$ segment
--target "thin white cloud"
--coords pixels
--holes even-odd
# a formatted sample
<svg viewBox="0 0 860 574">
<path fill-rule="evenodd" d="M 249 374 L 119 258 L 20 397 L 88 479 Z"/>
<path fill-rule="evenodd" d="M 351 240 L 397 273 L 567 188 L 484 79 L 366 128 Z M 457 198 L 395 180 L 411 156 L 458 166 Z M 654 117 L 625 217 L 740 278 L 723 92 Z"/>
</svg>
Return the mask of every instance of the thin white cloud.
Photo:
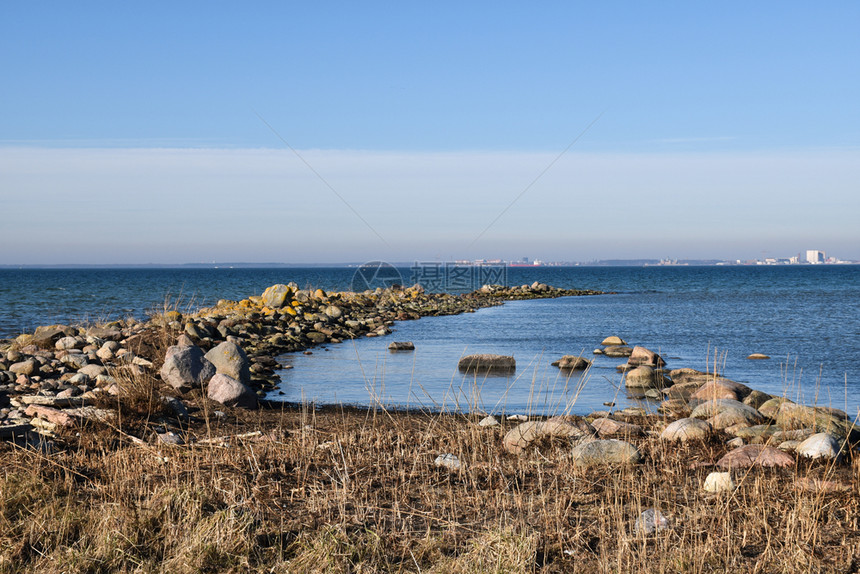
<svg viewBox="0 0 860 574">
<path fill-rule="evenodd" d="M 0 147 L 1 263 L 110 262 L 174 262 L 224 260 L 309 262 L 372 259 L 404 260 L 443 257 L 534 257 L 570 260 L 636 257 L 739 257 L 767 251 L 788 256 L 812 243 L 842 257 L 859 258 L 860 233 L 853 219 L 860 207 L 853 183 L 860 180 L 858 150 L 821 150 L 745 153 L 598 154 L 569 152 L 468 250 L 468 245 L 514 199 L 555 156 L 551 153 L 485 152 L 420 153 L 305 149 L 299 152 L 390 245 L 385 245 L 288 149 L 121 149 Z"/>
</svg>

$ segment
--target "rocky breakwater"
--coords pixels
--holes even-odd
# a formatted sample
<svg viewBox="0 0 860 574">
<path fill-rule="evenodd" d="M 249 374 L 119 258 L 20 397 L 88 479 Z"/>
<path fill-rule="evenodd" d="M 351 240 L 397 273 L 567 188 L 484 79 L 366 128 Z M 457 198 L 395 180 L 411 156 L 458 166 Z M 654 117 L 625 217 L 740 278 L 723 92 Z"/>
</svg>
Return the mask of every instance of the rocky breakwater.
<svg viewBox="0 0 860 574">
<path fill-rule="evenodd" d="M 259 397 L 276 386 L 277 357 L 285 353 L 304 351 L 318 345 L 363 337 L 388 335 L 394 322 L 429 316 L 452 315 L 501 304 L 506 300 L 597 294 L 597 292 L 559 289 L 538 283 L 515 287 L 489 286 L 465 295 L 427 293 L 419 286 L 381 288 L 360 293 L 301 289 L 294 283 L 273 285 L 260 295 L 237 301 L 220 300 L 216 305 L 186 315 L 173 310 L 152 316 L 148 321 L 124 320 L 97 326 L 52 325 L 0 343 L 0 437 L 18 436 L 34 430 L 50 433 L 59 427 L 73 427 L 88 418 L 106 419 L 112 416 L 106 396 L 121 397 L 142 386 L 153 387 L 178 417 L 186 416 L 195 391 L 204 391 L 210 399 L 228 406 L 256 407 Z"/>
</svg>

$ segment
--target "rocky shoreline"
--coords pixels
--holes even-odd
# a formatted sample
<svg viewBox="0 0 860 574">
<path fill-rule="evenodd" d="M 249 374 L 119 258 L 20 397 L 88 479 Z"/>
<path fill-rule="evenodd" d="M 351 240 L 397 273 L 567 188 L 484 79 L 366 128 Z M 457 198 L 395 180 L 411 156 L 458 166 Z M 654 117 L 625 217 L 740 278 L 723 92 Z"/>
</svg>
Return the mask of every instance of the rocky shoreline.
<svg viewBox="0 0 860 574">
<path fill-rule="evenodd" d="M 468 312 L 512 300 L 599 294 L 598 292 L 560 289 L 537 283 L 519 287 L 486 286 L 467 295 L 427 294 L 420 286 L 387 288 L 359 293 L 300 289 L 294 284 L 273 286 L 242 301 L 224 301 L 187 316 L 171 309 L 144 322 L 117 321 L 97 326 L 48 326 L 0 344 L 0 437 L 8 439 L 34 432 L 49 436 L 60 427 L 73 427 L 85 420 L 111 420 L 110 397 L 121 397 L 134 385 L 163 386 L 158 398 L 177 420 L 187 420 L 195 391 L 226 407 L 257 408 L 262 397 L 277 385 L 278 356 L 348 339 L 387 335 L 395 321 Z M 502 444 L 510 453 L 518 453 L 534 441 L 550 435 L 614 441 L 588 447 L 587 460 L 636 462 L 641 456 L 634 444 L 620 442 L 619 436 L 644 436 L 650 431 L 669 441 L 704 440 L 718 432 L 726 434 L 728 448 L 767 444 L 750 463 L 765 464 L 772 459 L 785 466 L 794 462 L 781 456 L 786 452 L 838 460 L 850 447 L 860 442 L 860 430 L 846 413 L 833 408 L 798 405 L 783 397 L 771 396 L 720 376 L 687 368 L 666 369 L 663 357 L 641 346 L 630 347 L 618 336 L 609 336 L 594 353 L 628 359 L 618 368 L 629 393 L 661 401 L 657 410 L 663 420 L 647 428 L 630 422 L 650 415 L 642 408 L 595 412 L 587 417 L 554 417 L 542 422 L 529 421 L 509 431 Z M 460 370 L 516 368 L 512 357 L 484 355 L 462 358 Z M 564 370 L 587 369 L 591 362 L 581 357 L 565 356 L 552 364 Z"/>
<path fill-rule="evenodd" d="M 513 287 L 489 285 L 464 295 L 426 293 L 420 286 L 381 288 L 360 293 L 301 289 L 294 283 L 269 286 L 262 294 L 239 301 L 221 300 L 214 306 L 187 315 L 170 309 L 145 321 L 125 320 L 90 326 L 55 325 L 36 328 L 35 332 L 0 342 L 0 437 L 8 438 L 33 430 L 47 433 L 74 420 L 111 416 L 102 405 L 106 396 L 119 396 L 130 380 L 157 375 L 175 391 L 166 395 L 180 415 L 183 409 L 177 398 L 193 389 L 200 389 L 217 374 L 210 397 L 228 406 L 239 404 L 251 406 L 277 386 L 277 357 L 285 353 L 305 351 L 318 345 L 358 338 L 388 335 L 395 321 L 414 320 L 422 317 L 460 314 L 514 300 L 602 294 L 598 291 L 560 289 L 537 283 Z"/>
</svg>

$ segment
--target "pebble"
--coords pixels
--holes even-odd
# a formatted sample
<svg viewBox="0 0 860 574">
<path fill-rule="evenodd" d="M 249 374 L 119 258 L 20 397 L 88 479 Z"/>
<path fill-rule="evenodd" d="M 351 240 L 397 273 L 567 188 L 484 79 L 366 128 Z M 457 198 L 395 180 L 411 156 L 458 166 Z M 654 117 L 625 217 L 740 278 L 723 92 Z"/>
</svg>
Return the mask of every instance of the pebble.
<svg viewBox="0 0 860 574">
<path fill-rule="evenodd" d="M 665 530 L 671 527 L 671 520 L 663 514 L 660 510 L 651 508 L 644 511 L 640 514 L 635 523 L 634 528 L 635 532 L 647 535 L 653 534 L 659 531 Z"/>
<path fill-rule="evenodd" d="M 435 466 L 440 467 L 448 468 L 450 470 L 461 470 L 461 463 L 458 457 L 453 454 L 448 453 L 437 456 L 434 462 Z"/>
</svg>

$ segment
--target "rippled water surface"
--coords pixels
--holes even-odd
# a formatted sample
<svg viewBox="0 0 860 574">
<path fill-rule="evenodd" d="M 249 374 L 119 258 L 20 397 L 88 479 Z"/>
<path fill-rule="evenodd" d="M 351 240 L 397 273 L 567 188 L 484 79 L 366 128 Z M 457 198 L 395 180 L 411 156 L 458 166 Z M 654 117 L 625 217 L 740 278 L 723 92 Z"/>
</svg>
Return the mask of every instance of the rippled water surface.
<svg viewBox="0 0 860 574">
<path fill-rule="evenodd" d="M 477 405 L 486 410 L 558 412 L 584 412 L 612 401 L 621 406 L 638 402 L 627 397 L 614 367 L 622 361 L 598 356 L 590 373 L 568 379 L 548 364 L 563 354 L 590 354 L 611 333 L 664 354 L 671 368 L 685 366 L 703 369 L 716 360 L 727 376 L 764 391 L 830 404 L 856 414 L 860 399 L 860 381 L 857 376 L 860 342 L 860 266 L 794 266 L 784 267 L 509 268 L 508 284 L 530 283 L 535 280 L 558 286 L 616 291 L 611 295 L 514 302 L 468 314 L 397 323 L 393 336 L 358 340 L 281 358 L 294 368 L 282 371 L 281 399 L 369 404 L 375 397 L 391 404 L 432 407 Z M 262 292 L 270 284 L 289 281 L 338 290 L 349 288 L 354 269 L 299 269 L 0 270 L 0 338 L 31 330 L 37 325 L 143 314 L 164 305 L 165 299 L 179 300 L 180 306 L 212 304 L 221 298 L 238 299 Z M 466 377 L 456 371 L 458 357 L 479 351 L 515 355 L 519 367 L 511 377 Z M 393 340 L 412 340 L 417 351 L 392 353 L 385 348 Z M 755 351 L 774 357 L 767 361 L 751 361 L 744 358 Z M 407 283 L 410 271 L 401 271 Z"/>
</svg>

